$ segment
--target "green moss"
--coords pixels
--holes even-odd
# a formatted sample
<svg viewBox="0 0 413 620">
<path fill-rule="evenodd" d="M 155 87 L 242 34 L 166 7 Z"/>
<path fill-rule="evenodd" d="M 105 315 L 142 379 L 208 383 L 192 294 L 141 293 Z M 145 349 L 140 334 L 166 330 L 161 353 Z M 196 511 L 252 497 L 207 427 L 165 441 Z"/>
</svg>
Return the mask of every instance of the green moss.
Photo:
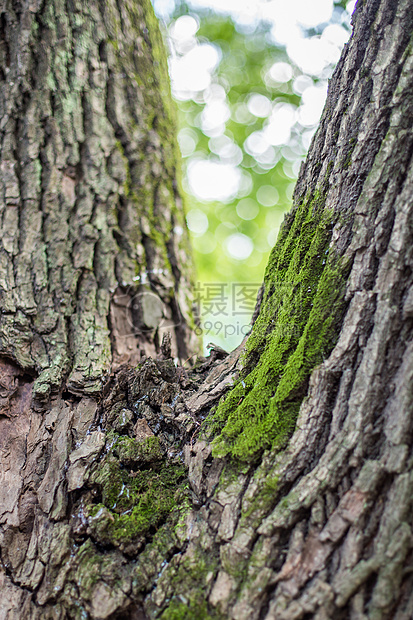
<svg viewBox="0 0 413 620">
<path fill-rule="evenodd" d="M 125 6 L 129 19 L 139 38 L 139 45 L 141 52 L 139 59 L 139 73 L 135 72 L 134 76 L 137 82 L 142 88 L 142 95 L 145 100 L 147 110 L 153 110 L 156 114 L 157 128 L 166 137 L 171 135 L 171 127 L 176 127 L 176 109 L 171 96 L 167 64 L 167 59 L 165 47 L 156 17 L 150 0 L 145 0 L 140 3 L 127 2 Z"/>
<path fill-rule="evenodd" d="M 216 556 L 210 550 L 204 551 L 198 548 L 189 555 L 184 556 L 177 566 L 170 565 L 165 572 L 165 586 L 167 583 L 167 594 L 170 602 L 160 617 L 164 620 L 179 619 L 191 619 L 222 618 L 218 611 L 209 608 L 205 598 L 205 592 L 210 579 L 216 574 L 218 565 Z"/>
<path fill-rule="evenodd" d="M 218 617 L 216 614 L 212 615 L 208 608 L 206 601 L 197 601 L 193 604 L 186 602 L 182 602 L 177 599 L 173 599 L 168 608 L 164 611 L 160 617 L 163 620 L 205 620 Z"/>
<path fill-rule="evenodd" d="M 344 290 L 347 268 L 329 250 L 333 221 L 332 214 L 325 210 L 325 192 L 319 191 L 305 199 L 285 220 L 276 245 L 270 257 L 265 276 L 265 293 L 261 311 L 247 343 L 243 375 L 209 421 L 214 432 L 219 433 L 212 443 L 214 456 L 231 455 L 243 460 L 250 460 L 264 449 L 283 446 L 294 429 L 300 405 L 307 392 L 310 372 L 328 355 L 335 343 L 344 306 Z"/>
<path fill-rule="evenodd" d="M 260 483 L 259 491 L 253 501 L 243 507 L 241 514 L 241 526 L 245 525 L 245 522 L 250 521 L 250 517 L 254 515 L 258 518 L 257 528 L 261 518 L 261 514 L 266 512 L 274 503 L 274 500 L 277 492 L 279 475 L 267 475 Z"/>
<path fill-rule="evenodd" d="M 87 598 L 100 578 L 101 574 L 101 565 L 103 560 L 102 556 L 98 553 L 92 541 L 88 540 L 79 547 L 76 556 L 77 563 L 76 576 L 76 582 L 80 591 Z"/>
<path fill-rule="evenodd" d="M 112 439 L 112 447 L 104 462 L 94 474 L 92 481 L 100 491 L 101 501 L 90 506 L 88 510 L 90 530 L 95 539 L 104 544 L 130 543 L 158 527 L 163 523 L 174 508 L 184 502 L 186 495 L 185 471 L 182 465 L 173 465 L 161 461 L 162 451 L 157 437 L 150 437 L 140 442 L 125 436 Z M 135 471 L 129 471 L 131 466 L 140 467 Z"/>
<path fill-rule="evenodd" d="M 141 441 L 125 436 L 120 436 L 112 448 L 121 463 L 125 465 L 131 465 L 137 463 L 144 464 L 159 461 L 161 461 L 163 457 L 163 452 L 160 443 L 159 438 L 154 436 L 148 437 Z"/>
<path fill-rule="evenodd" d="M 177 531 L 180 527 L 184 526 L 186 533 L 186 517 L 187 513 L 191 508 L 191 504 L 187 495 L 183 495 L 177 503 L 173 510 L 169 515 L 168 521 L 159 527 L 138 557 L 133 571 L 132 584 L 132 591 L 135 596 L 144 592 L 147 588 L 148 584 L 153 584 L 156 577 L 158 578 L 164 567 L 166 558 L 171 557 L 176 549 L 177 542 L 182 540 Z"/>
<path fill-rule="evenodd" d="M 108 38 L 110 39 L 107 39 L 107 43 L 111 45 L 117 53 L 119 50 L 119 44 L 117 40 L 112 39 Z"/>
<path fill-rule="evenodd" d="M 343 169 L 344 169 L 348 168 L 351 164 L 352 160 L 352 154 L 357 143 L 357 139 L 354 137 L 350 139 L 349 144 L 349 149 L 346 155 L 341 164 Z"/>
</svg>

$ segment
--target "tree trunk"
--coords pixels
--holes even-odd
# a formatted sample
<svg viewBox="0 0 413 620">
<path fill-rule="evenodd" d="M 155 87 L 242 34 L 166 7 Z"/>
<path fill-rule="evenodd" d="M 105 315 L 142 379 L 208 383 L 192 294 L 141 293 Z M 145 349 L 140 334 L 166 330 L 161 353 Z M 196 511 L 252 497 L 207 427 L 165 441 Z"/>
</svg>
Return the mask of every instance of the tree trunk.
<svg viewBox="0 0 413 620">
<path fill-rule="evenodd" d="M 286 219 L 268 265 L 257 318 L 246 343 L 227 357 L 219 348 L 188 371 L 171 360 L 192 353 L 189 304 L 190 290 L 182 210 L 176 188 L 165 66 L 159 51 L 159 35 L 147 2 L 58 5 L 57 0 L 46 0 L 43 5 L 7 3 L 1 17 L 3 217 L 1 346 L 2 536 L 0 618 L 114 618 L 355 619 L 408 619 L 413 617 L 412 452 L 413 436 L 413 131 L 412 0 L 359 0 L 354 18 L 354 32 L 331 79 L 325 111 L 296 187 L 293 209 Z M 172 354 L 167 336 L 159 344 L 163 313 L 174 338 Z"/>
<path fill-rule="evenodd" d="M 188 243 L 176 177 L 176 145 L 173 135 L 174 120 L 160 35 L 149 3 L 71 3 L 56 2 L 6 2 L 2 10 L 1 106 L 2 226 L 2 311 L 0 329 L 0 354 L 14 360 L 25 373 L 36 376 L 34 395 L 37 400 L 48 399 L 50 392 L 59 391 L 63 381 L 71 394 L 98 393 L 111 364 L 139 359 L 141 351 L 155 353 L 159 329 L 170 326 L 175 338 L 176 355 L 187 358 L 190 333 L 186 325 L 189 315 L 185 293 L 189 290 Z"/>
</svg>

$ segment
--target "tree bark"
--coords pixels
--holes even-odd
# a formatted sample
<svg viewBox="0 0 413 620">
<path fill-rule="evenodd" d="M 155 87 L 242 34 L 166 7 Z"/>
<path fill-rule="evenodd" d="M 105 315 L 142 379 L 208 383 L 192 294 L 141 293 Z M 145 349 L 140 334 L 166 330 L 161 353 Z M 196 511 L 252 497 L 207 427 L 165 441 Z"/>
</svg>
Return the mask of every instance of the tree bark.
<svg viewBox="0 0 413 620">
<path fill-rule="evenodd" d="M 292 211 L 285 220 L 268 265 L 256 320 L 247 341 L 228 356 L 218 348 L 188 371 L 171 360 L 191 353 L 187 248 L 179 198 L 174 187 L 175 168 L 164 63 L 151 75 L 159 56 L 159 36 L 147 3 L 58 5 L 56 0 L 41 5 L 10 3 L 2 10 L 2 121 L 3 217 L 1 346 L 2 356 L 2 503 L 2 558 L 0 618 L 166 618 L 303 619 L 407 619 L 413 617 L 412 455 L 413 411 L 413 130 L 412 0 L 359 0 L 353 20 L 355 29 L 331 80 L 325 110 L 297 184 Z M 176 344 L 172 354 L 167 336 L 159 346 L 160 325 L 151 325 L 134 278 L 145 273 L 165 315 L 180 326 L 171 329 Z M 117 301 L 119 295 L 137 296 L 135 320 L 125 318 L 130 305 Z M 140 349 L 154 356 L 140 358 Z M 125 323 L 136 327 L 125 334 Z"/>
<path fill-rule="evenodd" d="M 2 10 L 1 114 L 2 118 L 2 311 L 0 329 L 0 354 L 14 360 L 26 373 L 35 374 L 34 397 L 45 400 L 65 382 L 70 394 L 98 393 L 111 364 L 139 359 L 140 351 L 155 353 L 159 328 L 170 326 L 176 355 L 184 359 L 189 355 L 190 330 L 185 326 L 190 316 L 185 293 L 189 288 L 188 242 L 176 176 L 178 161 L 173 133 L 174 121 L 160 35 L 149 4 L 58 2 L 6 2 Z"/>
</svg>

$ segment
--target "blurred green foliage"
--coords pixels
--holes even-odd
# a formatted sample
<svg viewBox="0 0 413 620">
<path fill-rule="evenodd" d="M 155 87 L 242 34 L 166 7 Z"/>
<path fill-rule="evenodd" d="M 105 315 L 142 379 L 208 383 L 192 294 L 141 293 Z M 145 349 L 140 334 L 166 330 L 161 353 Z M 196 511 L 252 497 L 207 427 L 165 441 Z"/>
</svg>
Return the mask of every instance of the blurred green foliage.
<svg viewBox="0 0 413 620">
<path fill-rule="evenodd" d="M 200 125 L 200 116 L 205 106 L 204 102 L 191 99 L 177 102 L 180 112 L 181 142 L 189 126 L 196 143 L 196 151 L 190 155 L 202 156 L 212 161 L 237 162 L 242 171 L 243 186 L 232 200 L 202 202 L 192 195 L 188 186 L 188 208 L 202 210 L 208 216 L 208 230 L 203 234 L 192 234 L 199 279 L 204 282 L 261 282 L 269 251 L 275 243 L 276 235 L 284 213 L 290 208 L 293 185 L 296 178 L 296 171 L 280 152 L 268 153 L 269 164 L 259 163 L 245 148 L 245 142 L 250 135 L 262 129 L 266 118 L 253 115 L 247 105 L 252 93 L 263 95 L 273 102 L 280 101 L 299 105 L 300 97 L 292 91 L 291 83 L 279 84 L 268 88 L 262 77 L 275 61 L 289 61 L 285 51 L 268 45 L 266 38 L 270 26 L 261 23 L 254 33 L 248 35 L 237 30 L 231 18 L 207 13 L 202 15 L 198 37 L 220 47 L 221 60 L 213 76 L 213 83 L 224 87 L 230 115 L 221 138 L 204 134 Z M 253 241 L 253 250 L 247 258 L 238 261 L 226 250 L 226 240 L 233 233 L 241 233 Z M 299 149 L 294 155 L 294 161 L 305 154 L 304 149 Z M 218 156 L 226 150 L 229 156 Z M 231 148 L 235 144 L 238 149 Z"/>
<path fill-rule="evenodd" d="M 230 16 L 205 9 L 196 9 L 183 1 L 177 1 L 165 24 L 170 34 L 172 84 L 179 112 L 179 140 L 184 162 L 184 187 L 187 193 L 188 224 L 191 231 L 200 288 L 209 283 L 253 283 L 258 287 L 262 280 L 269 253 L 274 244 L 285 212 L 291 207 L 294 185 L 317 123 L 325 92 L 327 81 L 333 70 L 333 62 L 327 63 L 322 70 L 308 75 L 291 61 L 284 46 L 275 44 L 270 23 L 261 21 L 252 27 L 233 20 Z M 210 61 L 210 82 L 205 88 L 183 91 L 174 81 L 174 66 L 197 46 L 215 50 L 217 62 Z M 239 329 L 233 335 L 224 329 L 214 329 L 216 316 L 223 324 L 234 322 L 231 292 L 228 287 L 226 312 L 201 311 L 202 319 L 210 326 L 206 337 L 226 346 L 235 346 L 242 337 Z M 332 22 L 349 31 L 345 2 L 335 2 Z M 235 187 L 234 192 L 215 200 L 208 196 L 208 186 L 212 190 L 226 179 Z M 304 34 L 319 39 L 328 24 L 323 23 Z M 206 194 L 201 192 L 203 176 L 206 184 Z M 189 32 L 186 36 L 184 26 L 189 24 Z M 249 316 L 241 321 L 248 324 Z"/>
</svg>

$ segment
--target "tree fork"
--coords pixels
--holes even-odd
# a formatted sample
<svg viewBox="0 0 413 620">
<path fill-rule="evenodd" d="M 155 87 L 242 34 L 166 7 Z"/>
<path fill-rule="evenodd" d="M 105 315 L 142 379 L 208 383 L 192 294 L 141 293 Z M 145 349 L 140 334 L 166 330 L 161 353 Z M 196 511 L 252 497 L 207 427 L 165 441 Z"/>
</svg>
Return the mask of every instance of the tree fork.
<svg viewBox="0 0 413 620">
<path fill-rule="evenodd" d="M 2 469 L 2 613 L 5 618 L 227 618 L 241 619 L 360 618 L 404 620 L 413 616 L 412 538 L 413 295 L 412 266 L 413 192 L 412 1 L 359 0 L 353 20 L 355 29 L 332 78 L 323 116 L 297 183 L 293 208 L 284 223 L 266 272 L 260 310 L 247 342 L 228 356 L 218 349 L 185 373 L 173 364 L 166 339 L 157 357 L 137 359 L 142 346 L 134 332 L 133 354 L 111 375 L 102 392 L 97 382 L 111 366 L 124 361 L 116 343 L 101 356 L 117 318 L 107 319 L 114 281 L 121 291 L 145 268 L 153 277 L 164 272 L 166 255 L 173 274 L 180 273 L 178 301 L 191 294 L 180 247 L 153 255 L 152 247 L 164 247 L 171 229 L 169 208 L 154 207 L 165 186 L 174 191 L 173 162 L 156 175 L 159 154 L 168 152 L 168 143 L 154 138 L 167 113 L 151 116 L 151 109 L 169 109 L 168 96 L 158 92 L 166 83 L 164 64 L 154 84 L 150 80 L 159 35 L 148 6 L 106 4 L 95 7 L 105 29 L 92 28 L 86 5 L 74 2 L 70 17 L 46 1 L 40 18 L 35 7 L 3 10 L 2 78 L 8 85 L 1 157 L 7 204 L 3 211 L 4 310 L 2 316 Z M 59 48 L 72 28 L 71 50 L 88 48 L 77 29 L 80 22 L 94 43 L 72 74 L 90 83 L 79 107 L 68 107 L 65 64 Z M 54 93 L 35 126 L 27 76 L 34 48 L 20 42 L 47 40 L 37 57 L 39 92 Z M 122 105 L 128 110 L 130 84 L 119 81 L 118 70 L 138 74 L 135 95 L 145 121 L 126 123 Z M 80 236 L 81 246 L 76 255 L 79 225 L 72 237 L 63 234 L 63 213 L 76 213 L 102 226 Z M 97 163 L 106 141 L 118 143 L 120 173 Z M 119 225 L 112 225 L 106 201 L 90 205 L 88 197 L 99 190 L 99 195 L 118 195 Z M 107 97 L 91 95 L 101 83 L 100 63 L 108 68 Z M 83 109 L 81 126 L 60 120 L 69 108 L 73 117 Z M 151 238 L 151 226 L 158 216 L 164 240 Z M 39 210 L 39 228 L 25 229 L 25 221 Z M 69 275 L 56 259 L 60 254 L 71 259 Z M 156 351 L 154 327 L 146 352 Z M 70 301 L 57 313 L 58 294 Z M 182 226 L 182 212 L 177 209 L 173 226 Z M 28 286 L 26 276 L 33 268 L 36 284 Z M 139 258 L 132 252 L 137 240 L 143 245 Z M 44 70 L 54 55 L 52 77 Z M 114 239 L 103 251 L 101 239 Z M 50 266 L 59 266 L 58 279 Z M 16 238 L 17 224 L 24 234 Z"/>
</svg>

